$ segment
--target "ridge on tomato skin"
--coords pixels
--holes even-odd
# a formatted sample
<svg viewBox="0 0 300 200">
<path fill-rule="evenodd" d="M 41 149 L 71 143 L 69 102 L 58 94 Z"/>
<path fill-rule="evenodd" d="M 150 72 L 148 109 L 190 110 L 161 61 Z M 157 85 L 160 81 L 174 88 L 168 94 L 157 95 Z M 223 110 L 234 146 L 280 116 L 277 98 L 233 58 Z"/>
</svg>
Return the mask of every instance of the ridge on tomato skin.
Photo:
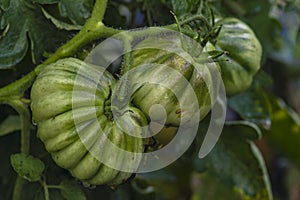
<svg viewBox="0 0 300 200">
<path fill-rule="evenodd" d="M 252 82 L 253 77 L 260 68 L 261 64 L 262 48 L 260 43 L 252 29 L 248 25 L 242 21 L 236 18 L 225 18 L 221 19 L 217 19 L 216 26 L 222 25 L 221 30 L 217 38 L 217 41 L 215 45 L 217 49 L 228 52 L 228 55 L 225 55 L 225 57 L 228 61 L 219 62 L 224 83 L 227 95 L 231 96 L 244 91 L 249 88 Z"/>
<path fill-rule="evenodd" d="M 217 95 L 219 81 L 213 73 L 219 73 L 219 68 L 218 64 L 209 62 L 209 58 L 204 56 L 206 52 L 216 49 L 209 43 L 202 49 L 196 47 L 192 39 L 186 39 L 171 35 L 167 37 L 155 36 L 147 38 L 139 42 L 131 53 L 130 69 L 133 70 L 131 78 L 126 77 L 120 80 L 130 79 L 132 85 L 127 87 L 133 87 L 134 84 L 141 83 L 136 91 L 132 95 L 132 101 L 134 105 L 143 111 L 149 120 L 153 116 L 154 120 L 160 121 L 161 113 L 159 112 L 150 117 L 150 113 L 152 106 L 159 104 L 165 109 L 166 115 L 165 125 L 170 126 L 177 126 L 185 124 L 192 124 L 197 123 L 205 117 L 209 113 Z"/>
<path fill-rule="evenodd" d="M 135 135 L 143 135 L 145 130 L 140 128 L 148 123 L 143 113 L 136 108 L 130 106 L 127 114 L 121 120 L 115 121 L 111 117 L 111 111 L 109 106 L 111 99 L 111 94 L 114 89 L 116 82 L 110 73 L 97 66 L 87 64 L 80 60 L 73 58 L 66 58 L 49 65 L 45 69 L 41 71 L 32 87 L 31 94 L 31 107 L 33 118 L 37 125 L 38 129 L 37 135 L 43 142 L 47 151 L 51 154 L 53 159 L 59 166 L 68 170 L 72 175 L 88 185 L 96 185 L 105 184 L 113 186 L 119 185 L 128 179 L 132 173 L 120 171 L 112 168 L 101 162 L 99 158 L 104 158 L 117 168 L 121 168 L 124 164 L 134 172 L 137 168 L 142 157 L 137 154 L 132 154 L 131 160 L 124 160 L 122 154 L 115 152 L 112 146 L 116 145 L 119 148 L 127 152 L 142 153 L 144 150 L 144 140 L 140 137 L 131 137 L 125 130 L 133 131 Z"/>
</svg>

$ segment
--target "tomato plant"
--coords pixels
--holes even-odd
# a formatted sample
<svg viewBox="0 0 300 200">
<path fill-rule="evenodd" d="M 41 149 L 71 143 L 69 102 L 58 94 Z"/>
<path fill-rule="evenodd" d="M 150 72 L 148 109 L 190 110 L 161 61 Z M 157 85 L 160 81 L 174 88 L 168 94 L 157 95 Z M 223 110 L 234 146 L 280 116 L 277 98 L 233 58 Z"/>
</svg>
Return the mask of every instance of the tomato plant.
<svg viewBox="0 0 300 200">
<path fill-rule="evenodd" d="M 300 145 L 299 103 L 300 27 L 300 2 L 296 0 L 265 1 L 223 0 L 86 0 L 78 1 L 56 0 L 1 0 L 0 5 L 0 73 L 0 199 L 96 199 L 100 197 L 110 199 L 300 199 L 300 178 L 298 149 Z M 224 114 L 224 119 L 215 115 L 216 110 Z M 207 155 L 201 157 L 203 148 L 209 151 Z"/>
</svg>

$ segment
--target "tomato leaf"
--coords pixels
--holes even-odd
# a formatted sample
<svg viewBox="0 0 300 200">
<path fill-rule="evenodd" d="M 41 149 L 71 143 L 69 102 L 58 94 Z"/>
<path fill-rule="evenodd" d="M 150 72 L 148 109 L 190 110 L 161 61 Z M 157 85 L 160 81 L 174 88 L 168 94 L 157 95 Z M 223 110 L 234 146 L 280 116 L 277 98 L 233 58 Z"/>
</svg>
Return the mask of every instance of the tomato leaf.
<svg viewBox="0 0 300 200">
<path fill-rule="evenodd" d="M 232 138 L 233 137 L 240 137 L 246 139 L 254 140 L 255 139 L 259 139 L 262 137 L 262 133 L 259 127 L 255 124 L 251 122 L 247 121 L 228 121 L 230 122 L 226 122 L 225 125 L 226 127 L 231 129 L 232 130 L 230 133 Z"/>
<path fill-rule="evenodd" d="M 30 155 L 26 155 L 21 153 L 22 154 L 12 154 L 10 160 L 11 160 L 11 164 L 13 168 L 19 175 L 20 176 L 27 180 L 31 182 L 39 181 L 41 178 L 41 176 L 45 168 L 45 167 L 44 163 L 40 160 Z"/>
<path fill-rule="evenodd" d="M 269 180 L 264 161 L 258 149 L 253 142 L 237 137 L 232 137 L 232 129 L 225 126 L 224 132 L 220 139 L 214 148 L 211 152 L 205 159 L 207 163 L 208 172 L 217 177 L 219 177 L 220 181 L 228 187 L 234 189 L 232 190 L 242 198 L 240 199 L 272 199 L 272 195 Z"/>
<path fill-rule="evenodd" d="M 13 132 L 21 129 L 21 123 L 20 118 L 21 117 L 12 115 L 8 117 L 0 124 L 0 136 L 3 136 L 9 134 Z"/>
<path fill-rule="evenodd" d="M 228 100 L 230 107 L 234 110 L 244 119 L 255 123 L 263 127 L 265 131 L 262 131 L 270 143 L 276 148 L 280 150 L 283 154 L 294 162 L 298 165 L 300 165 L 300 158 L 297 151 L 295 151 L 295 147 L 300 146 L 300 119 L 298 115 L 292 110 L 281 100 L 269 94 L 262 89 L 262 82 L 267 79 L 260 78 L 262 79 L 258 81 L 249 89 L 245 92 L 235 96 Z"/>
<path fill-rule="evenodd" d="M 180 1 L 176 0 L 172 0 L 171 3 L 172 3 L 172 7 L 176 15 L 180 16 L 191 12 L 196 8 L 199 6 L 199 0 L 182 0 Z"/>
<path fill-rule="evenodd" d="M 58 2 L 60 0 L 32 0 L 33 3 L 46 4 L 53 4 Z"/>
<path fill-rule="evenodd" d="M 58 29 L 62 29 L 70 31 L 71 30 L 79 30 L 83 27 L 82 26 L 78 25 L 69 24 L 65 22 L 61 21 L 57 19 L 49 13 L 44 9 L 42 7 L 42 11 L 44 15 L 47 19 L 51 20 L 51 21 Z"/>
<path fill-rule="evenodd" d="M 32 55 L 33 63 L 39 63 L 43 59 L 42 55 L 46 52 L 53 52 L 57 48 L 71 36 L 69 32 L 57 30 L 55 26 L 48 20 L 44 17 L 42 12 L 39 6 L 31 3 L 31 2 L 23 0 L 16 0 L 14 1 L 10 1 L 10 4 L 6 11 L 4 10 L 0 20 L 3 23 L 7 30 L 6 34 L 0 39 L 0 68 L 8 68 L 20 62 L 24 57 L 27 51 L 30 44 Z M 28 38 L 30 39 L 30 43 L 29 42 Z"/>
<path fill-rule="evenodd" d="M 271 121 L 270 116 L 271 118 L 271 112 L 270 101 L 267 93 L 263 89 L 263 85 L 268 85 L 272 81 L 264 73 L 260 72 L 256 77 L 251 87 L 246 91 L 242 93 L 236 95 L 229 99 L 228 98 L 228 103 L 229 107 L 235 111 L 244 119 L 257 124 L 265 129 L 269 129 Z"/>
<path fill-rule="evenodd" d="M 77 1 L 71 0 L 33 0 L 33 2 L 41 4 L 52 4 L 57 3 L 60 14 L 63 17 L 68 17 L 71 22 L 75 25 L 83 25 L 85 22 L 90 16 L 93 6 L 93 0 L 81 0 Z"/>
<path fill-rule="evenodd" d="M 61 191 L 61 195 L 67 200 L 85 200 L 86 198 L 85 194 L 84 193 L 76 184 L 66 180 L 65 180 L 60 183 Z"/>
<path fill-rule="evenodd" d="M 193 191 L 192 198 L 190 199 L 195 200 L 205 200 L 203 199 L 211 200 L 209 199 L 216 200 L 222 200 L 226 199 L 235 200 L 240 200 L 239 196 L 236 194 L 232 192 L 232 189 L 227 187 L 218 180 L 218 178 L 209 173 L 203 173 L 199 174 L 193 179 L 198 180 L 199 180 L 200 184 L 195 187 Z"/>
<path fill-rule="evenodd" d="M 90 16 L 93 5 L 93 0 L 83 0 L 79 1 L 69 0 L 60 0 L 59 7 L 62 16 L 68 16 L 68 17 L 71 21 L 74 24 L 83 25 L 85 22 Z"/>
<path fill-rule="evenodd" d="M 180 160 L 167 167 L 157 171 L 146 173 L 141 174 L 137 174 L 136 178 L 132 181 L 133 191 L 141 196 L 137 199 L 155 199 L 159 198 L 164 199 L 178 199 L 180 194 L 186 194 L 189 189 L 190 178 L 192 170 L 191 166 L 187 166 L 187 162 L 181 162 Z M 157 197 L 153 197 L 154 194 Z"/>
</svg>

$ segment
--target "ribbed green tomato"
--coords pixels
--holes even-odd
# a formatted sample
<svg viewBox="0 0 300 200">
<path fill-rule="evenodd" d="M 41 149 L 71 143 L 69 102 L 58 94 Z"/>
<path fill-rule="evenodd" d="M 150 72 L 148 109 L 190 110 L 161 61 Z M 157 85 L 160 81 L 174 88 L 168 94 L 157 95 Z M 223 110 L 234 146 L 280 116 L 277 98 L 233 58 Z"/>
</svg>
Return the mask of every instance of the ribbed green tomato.
<svg viewBox="0 0 300 200">
<path fill-rule="evenodd" d="M 136 69 L 132 74 L 131 79 L 135 82 L 145 82 L 135 92 L 132 97 L 133 103 L 146 114 L 148 118 L 160 119 L 161 112 L 154 112 L 150 117 L 150 112 L 153 105 L 160 104 L 165 110 L 166 117 L 165 121 L 165 125 L 176 126 L 189 123 L 197 123 L 209 113 L 212 103 L 215 99 L 217 90 L 217 78 L 211 72 L 219 73 L 219 67 L 217 63 L 210 63 L 210 61 L 199 52 L 188 53 L 197 65 L 191 64 L 191 60 L 186 59 L 174 52 L 167 51 L 165 47 L 171 50 L 182 47 L 180 38 L 176 37 L 159 37 L 153 38 L 151 37 L 142 41 L 136 45 L 134 50 L 131 55 L 131 69 Z M 214 50 L 214 47 L 209 43 L 203 50 L 203 52 Z M 154 42 L 162 45 L 162 49 L 151 47 Z M 138 69 L 150 63 L 150 66 L 138 71 Z M 188 48 L 193 48 L 189 44 L 187 39 L 187 43 L 183 44 Z M 193 57 L 192 53 L 199 55 Z M 195 51 L 200 50 L 195 47 Z M 198 116 L 196 113 L 199 108 Z M 158 47 L 161 45 L 155 45 Z"/>
<path fill-rule="evenodd" d="M 229 53 L 226 57 L 229 61 L 229 62 L 224 61 L 219 63 L 221 68 L 222 76 L 224 83 L 227 95 L 231 96 L 247 89 L 251 85 L 253 77 L 259 69 L 261 60 L 262 52 L 262 48 L 260 43 L 255 34 L 249 26 L 245 23 L 238 19 L 234 18 L 223 18 L 225 19 L 217 20 L 217 24 L 222 24 L 222 28 L 219 35 L 217 39 L 216 48 L 225 51 Z"/>
<path fill-rule="evenodd" d="M 31 94 L 31 107 L 34 121 L 36 122 L 38 129 L 37 135 L 43 142 L 47 150 L 58 165 L 70 171 L 72 175 L 87 184 L 96 185 L 102 184 L 115 185 L 121 184 L 131 176 L 131 173 L 122 172 L 107 166 L 101 162 L 96 158 L 95 154 L 109 157 L 111 163 L 118 168 L 126 163 L 134 166 L 141 161 L 141 156 L 134 156 L 128 161 L 123 160 L 122 156 L 113 150 L 109 142 L 126 151 L 133 152 L 142 153 L 144 149 L 143 139 L 126 134 L 123 130 L 129 130 L 134 131 L 136 135 L 142 135 L 143 131 L 141 127 L 147 124 L 146 118 L 141 111 L 133 107 L 128 108 L 129 115 L 122 118 L 122 121 L 114 122 L 110 108 L 110 98 L 115 86 L 115 80 L 109 73 L 96 66 L 88 64 L 74 58 L 61 59 L 55 63 L 48 65 L 38 76 L 32 87 Z M 81 95 L 79 96 L 74 96 L 74 91 Z M 102 78 L 97 76 L 103 72 Z"/>
</svg>

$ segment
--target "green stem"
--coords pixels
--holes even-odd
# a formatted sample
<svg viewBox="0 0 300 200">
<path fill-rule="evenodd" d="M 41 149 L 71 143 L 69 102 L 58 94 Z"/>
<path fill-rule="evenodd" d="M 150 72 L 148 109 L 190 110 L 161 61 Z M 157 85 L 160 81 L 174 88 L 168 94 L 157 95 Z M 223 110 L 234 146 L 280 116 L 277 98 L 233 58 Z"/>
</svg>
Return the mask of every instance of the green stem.
<svg viewBox="0 0 300 200">
<path fill-rule="evenodd" d="M 204 24 L 208 31 L 210 29 L 210 25 L 206 18 L 204 16 L 200 15 L 195 15 L 193 16 L 188 18 L 184 20 L 179 23 L 181 26 L 188 23 L 193 22 L 191 21 L 199 20 L 204 23 Z"/>
<path fill-rule="evenodd" d="M 44 175 L 43 178 L 40 182 L 42 184 L 44 191 L 44 196 L 45 200 L 50 200 L 49 187 L 46 182 L 46 179 Z"/>
<path fill-rule="evenodd" d="M 32 84 L 36 76 L 35 72 L 33 71 L 23 77 L 17 81 L 10 84 L 0 89 L 0 103 L 6 103 L 10 100 L 12 96 L 16 95 L 20 95 L 24 93 Z"/>
<path fill-rule="evenodd" d="M 35 70 L 35 74 L 39 74 L 42 69 L 49 64 L 55 62 L 60 59 L 63 58 L 68 57 L 72 55 L 80 48 L 84 45 L 92 41 L 100 38 L 101 37 L 109 37 L 120 32 L 120 30 L 118 30 L 111 28 L 107 27 L 101 22 L 96 22 L 93 20 L 89 20 L 86 24 L 77 35 L 74 36 L 69 42 L 62 46 L 48 59 L 42 64 L 36 67 Z"/>
<path fill-rule="evenodd" d="M 19 114 L 21 118 L 21 153 L 28 154 L 29 154 L 30 144 L 30 123 L 31 125 L 30 117 L 30 113 L 28 108 L 28 104 L 22 101 L 21 97 L 16 96 L 9 101 L 7 103 L 11 105 Z M 23 185 L 25 181 L 21 176 L 18 176 L 15 183 L 13 194 L 13 200 L 17 200 L 21 199 L 21 195 L 23 187 Z"/>
<path fill-rule="evenodd" d="M 37 74 L 47 65 L 56 61 L 62 58 L 64 58 L 72 55 L 80 48 L 84 45 L 88 43 L 101 37 L 109 37 L 122 31 L 108 27 L 105 26 L 102 21 L 106 9 L 107 1 L 108 0 L 96 0 L 93 11 L 90 18 L 88 19 L 82 29 L 68 42 L 64 45 L 59 48 L 53 55 L 42 64 L 36 67 L 35 72 Z"/>
<path fill-rule="evenodd" d="M 124 36 L 123 42 L 124 46 L 124 50 L 126 53 L 124 55 L 124 65 L 122 69 L 122 74 L 124 74 L 130 70 L 130 62 L 131 58 L 130 60 L 131 54 L 131 38 L 125 37 Z"/>
<path fill-rule="evenodd" d="M 61 189 L 63 188 L 59 185 L 48 185 L 47 187 L 50 189 Z"/>
<path fill-rule="evenodd" d="M 91 17 L 91 19 L 94 19 L 99 22 L 102 22 L 103 20 L 104 15 L 106 10 L 107 4 L 107 0 L 96 0 L 93 11 Z"/>
<path fill-rule="evenodd" d="M 17 178 L 15 182 L 13 194 L 12 200 L 17 200 L 21 199 L 21 194 L 20 190 L 21 192 L 23 187 L 24 181 L 24 179 L 22 177 L 18 176 L 17 177 Z"/>
<path fill-rule="evenodd" d="M 50 198 L 49 191 L 47 185 L 46 187 L 45 185 L 44 190 L 45 196 L 44 194 L 45 200 L 50 200 Z"/>
<path fill-rule="evenodd" d="M 30 124 L 31 126 L 30 114 L 28 106 L 28 104 L 26 104 L 19 98 L 17 99 L 9 102 L 9 103 L 19 114 L 21 118 L 21 153 L 28 154 L 29 154 L 30 142 Z"/>
<path fill-rule="evenodd" d="M 45 66 L 58 60 L 72 55 L 81 47 L 89 42 L 90 42 L 101 37 L 108 37 L 120 32 L 120 31 L 112 28 L 106 27 L 102 22 L 106 8 L 107 4 L 107 0 L 96 0 L 91 16 L 86 22 L 82 29 L 69 41 L 64 45 L 59 48 L 54 54 L 41 65 L 37 66 L 35 70 L 36 74 L 38 74 Z"/>
</svg>

